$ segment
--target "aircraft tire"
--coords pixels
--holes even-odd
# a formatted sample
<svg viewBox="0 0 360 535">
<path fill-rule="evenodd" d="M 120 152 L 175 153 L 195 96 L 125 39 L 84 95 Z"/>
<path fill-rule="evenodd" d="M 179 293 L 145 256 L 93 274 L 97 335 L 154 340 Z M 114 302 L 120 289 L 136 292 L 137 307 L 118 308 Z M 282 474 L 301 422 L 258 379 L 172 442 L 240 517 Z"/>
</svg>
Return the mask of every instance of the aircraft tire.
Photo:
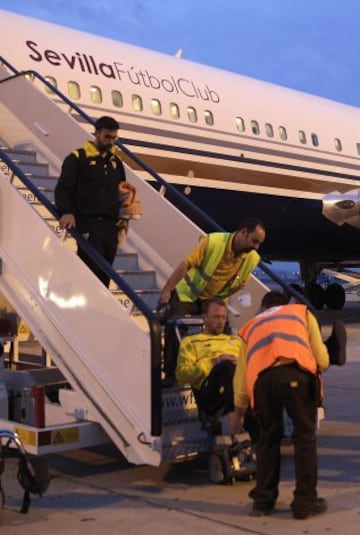
<svg viewBox="0 0 360 535">
<path fill-rule="evenodd" d="M 305 295 L 316 309 L 320 310 L 324 307 L 325 301 L 325 291 L 319 284 L 315 283 L 310 283 L 306 285 L 305 290 Z"/>
<path fill-rule="evenodd" d="M 345 303 L 346 297 L 344 288 L 340 284 L 336 283 L 332 283 L 326 288 L 325 293 L 325 302 L 327 307 L 332 310 L 338 310 L 342 309 Z"/>
</svg>

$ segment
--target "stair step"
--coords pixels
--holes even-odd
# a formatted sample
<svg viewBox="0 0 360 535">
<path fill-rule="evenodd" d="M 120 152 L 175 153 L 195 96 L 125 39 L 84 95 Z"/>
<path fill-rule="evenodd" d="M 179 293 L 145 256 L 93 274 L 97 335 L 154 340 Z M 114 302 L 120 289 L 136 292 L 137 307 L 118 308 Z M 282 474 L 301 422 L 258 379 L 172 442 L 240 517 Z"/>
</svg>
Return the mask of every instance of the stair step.
<svg viewBox="0 0 360 535">
<path fill-rule="evenodd" d="M 43 217 L 46 214 L 42 211 L 47 209 L 44 206 L 38 199 L 32 191 L 25 187 L 18 187 L 19 192 L 20 191 L 27 201 L 34 205 L 34 206 L 39 212 Z M 38 188 L 40 192 L 46 196 L 48 200 L 52 203 L 54 202 L 54 191 L 43 188 Z"/>
<path fill-rule="evenodd" d="M 118 251 L 114 260 L 113 264 L 114 270 L 139 270 L 138 257 L 137 253 L 133 252 L 126 252 Z"/>
<path fill-rule="evenodd" d="M 121 277 L 135 290 L 153 289 L 157 289 L 156 280 L 156 272 L 152 270 L 133 270 L 135 271 L 127 270 L 116 270 Z M 113 281 L 110 284 L 110 289 L 117 289 L 117 287 Z"/>
<path fill-rule="evenodd" d="M 39 188 L 44 188 L 48 190 L 49 191 L 54 191 L 57 181 L 57 177 L 44 176 L 34 175 L 32 172 L 31 175 L 27 177 L 32 181 L 35 186 Z M 24 187 L 23 183 L 18 177 L 14 177 L 13 184 L 17 187 Z"/>
<path fill-rule="evenodd" d="M 160 291 L 158 288 L 154 290 L 137 290 L 136 293 L 148 306 L 151 310 L 155 310 L 157 305 L 158 300 Z M 120 290 L 113 290 L 112 293 L 122 304 L 125 308 L 130 310 L 130 313 L 135 313 L 133 314 L 139 313 L 138 309 L 134 305 L 130 298 L 126 294 Z"/>
<path fill-rule="evenodd" d="M 35 163 L 29 162 L 19 161 L 21 162 L 16 162 L 17 164 L 20 168 L 25 174 L 40 176 L 48 176 L 49 172 L 49 168 L 48 164 L 44 163 L 34 162 Z"/>
<path fill-rule="evenodd" d="M 3 149 L 12 160 L 18 162 L 36 163 L 36 152 L 31 150 L 13 149 L 9 148 L 5 148 Z"/>
</svg>

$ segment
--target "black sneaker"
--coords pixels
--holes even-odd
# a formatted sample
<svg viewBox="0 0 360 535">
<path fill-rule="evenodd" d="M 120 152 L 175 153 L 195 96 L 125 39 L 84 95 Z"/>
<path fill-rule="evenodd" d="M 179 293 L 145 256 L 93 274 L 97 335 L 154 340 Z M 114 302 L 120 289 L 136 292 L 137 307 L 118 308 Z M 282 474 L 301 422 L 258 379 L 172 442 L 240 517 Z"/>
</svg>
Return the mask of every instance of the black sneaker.
<svg viewBox="0 0 360 535">
<path fill-rule="evenodd" d="M 260 517 L 267 516 L 273 512 L 274 508 L 274 503 L 272 502 L 254 502 L 251 509 L 250 516 L 255 517 Z"/>
<path fill-rule="evenodd" d="M 290 505 L 293 513 L 293 517 L 296 519 L 305 519 L 312 515 L 321 514 L 327 510 L 327 502 L 325 498 L 319 497 L 312 503 L 308 504 L 302 504 L 301 506 L 297 506 L 294 502 Z"/>
</svg>

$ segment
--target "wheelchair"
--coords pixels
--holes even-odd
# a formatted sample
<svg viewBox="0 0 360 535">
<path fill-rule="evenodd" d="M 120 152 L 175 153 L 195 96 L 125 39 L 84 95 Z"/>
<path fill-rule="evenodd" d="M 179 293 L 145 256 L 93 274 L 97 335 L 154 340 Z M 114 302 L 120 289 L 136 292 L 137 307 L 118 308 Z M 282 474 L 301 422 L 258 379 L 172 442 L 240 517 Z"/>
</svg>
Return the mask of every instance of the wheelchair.
<svg viewBox="0 0 360 535">
<path fill-rule="evenodd" d="M 236 481 L 247 481 L 251 480 L 255 477 L 256 469 L 256 458 L 254 449 L 249 432 L 244 429 L 232 437 L 228 435 L 221 435 L 221 422 L 222 410 L 210 416 L 206 412 L 202 406 L 197 389 L 192 389 L 198 409 L 199 418 L 202 428 L 208 435 L 213 445 L 208 458 L 208 474 L 210 481 L 216 484 L 232 484 Z M 179 343 L 184 336 L 202 331 L 203 323 L 202 318 L 193 316 L 186 316 L 181 318 L 172 319 L 172 320 Z"/>
</svg>

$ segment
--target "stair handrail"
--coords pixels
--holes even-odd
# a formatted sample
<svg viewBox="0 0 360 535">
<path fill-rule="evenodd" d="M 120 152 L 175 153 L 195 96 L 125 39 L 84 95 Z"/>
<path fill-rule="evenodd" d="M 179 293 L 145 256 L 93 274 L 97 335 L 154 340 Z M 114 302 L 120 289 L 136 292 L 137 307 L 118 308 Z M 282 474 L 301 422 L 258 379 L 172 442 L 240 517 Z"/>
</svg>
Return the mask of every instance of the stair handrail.
<svg viewBox="0 0 360 535">
<path fill-rule="evenodd" d="M 77 242 L 86 252 L 99 266 L 126 294 L 140 311 L 147 319 L 149 326 L 151 353 L 151 380 L 152 386 L 151 390 L 152 406 L 158 409 L 151 412 L 151 435 L 156 436 L 161 436 L 161 398 L 158 394 L 161 390 L 161 337 L 160 324 L 157 317 L 144 300 L 141 299 L 123 277 L 116 272 L 111 265 L 99 253 L 82 235 L 76 228 L 67 230 Z M 59 220 L 59 214 L 55 207 L 49 200 L 13 161 L 1 147 L 0 150 L 0 158 L 20 180 L 34 195 L 38 200 L 49 212 L 55 219 Z"/>
<path fill-rule="evenodd" d="M 200 218 L 209 230 L 223 232 L 224 228 L 211 218 L 202 210 L 183 194 L 176 189 L 173 185 L 167 182 L 154 170 L 129 149 L 118 139 L 115 144 L 131 159 L 150 175 L 179 201 L 189 209 L 190 213 L 195 213 L 198 221 Z M 95 125 L 95 121 L 56 87 L 49 82 L 40 74 L 34 70 L 19 71 L 0 55 L 0 64 L 3 63 L 15 74 L 0 81 L 0 83 L 4 82 L 15 77 L 28 75 L 36 77 L 61 99 L 81 116 L 90 124 Z M 315 312 L 313 305 L 301 294 L 294 289 L 291 285 L 289 285 L 270 269 L 263 260 L 260 260 L 258 267 L 273 280 L 277 283 L 293 297 L 298 301 L 306 304 L 311 311 Z"/>
<path fill-rule="evenodd" d="M 100 254 L 75 230 L 71 229 L 71 233 L 78 243 L 88 252 L 90 256 L 119 286 L 133 301 L 146 318 L 149 326 L 151 349 L 151 395 L 152 399 L 151 420 L 151 435 L 160 437 L 162 428 L 161 415 L 161 334 L 159 321 L 154 313 Z M 164 188 L 168 191 L 179 201 L 189 209 L 190 214 L 196 214 L 197 221 L 202 220 L 209 230 L 223 232 L 224 229 L 171 184 L 167 182 L 154 170 L 129 149 L 118 139 L 115 144 L 133 161 L 149 174 Z M 55 94 L 73 110 L 77 112 L 85 121 L 94 126 L 96 122 L 78 106 L 39 73 L 33 69 L 19 71 L 10 64 L 4 57 L 0 55 L 0 65 L 3 64 L 15 74 L 1 79 L 0 83 L 4 83 L 19 77 L 28 75 L 36 78 Z M 56 218 L 59 219 L 59 213 L 42 192 L 32 184 L 15 164 L 7 156 L 0 148 L 0 154 L 13 171 L 16 166 L 16 174 Z M 260 260 L 258 267 L 298 301 L 306 304 L 311 311 L 315 312 L 314 307 L 307 299 L 284 281 L 269 268 L 265 265 L 264 261 Z"/>
</svg>

